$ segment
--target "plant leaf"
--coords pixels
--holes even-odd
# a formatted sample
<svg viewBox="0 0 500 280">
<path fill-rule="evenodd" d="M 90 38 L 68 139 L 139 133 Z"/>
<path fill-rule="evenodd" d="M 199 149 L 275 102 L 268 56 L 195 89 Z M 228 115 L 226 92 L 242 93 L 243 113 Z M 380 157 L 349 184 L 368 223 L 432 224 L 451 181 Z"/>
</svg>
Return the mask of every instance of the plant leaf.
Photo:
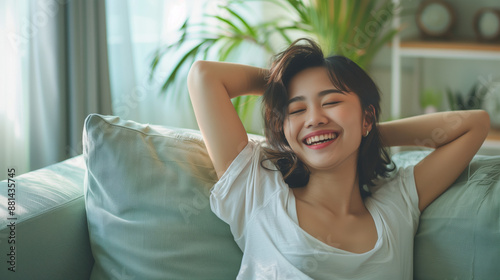
<svg viewBox="0 0 500 280">
<path fill-rule="evenodd" d="M 257 39 L 257 36 L 253 28 L 249 25 L 247 21 L 246 21 L 238 14 L 232 9 L 230 7 L 226 6 L 224 8 L 241 22 L 245 27 L 247 31 L 247 34 L 256 39 Z"/>
<path fill-rule="evenodd" d="M 166 91 L 166 90 L 170 84 L 174 81 L 177 74 L 179 70 L 185 61 L 190 57 L 194 57 L 197 53 L 200 48 L 200 47 L 213 41 L 212 39 L 207 39 L 195 46 L 184 55 L 176 65 L 170 74 L 165 82 L 162 87 L 162 91 Z"/>
</svg>

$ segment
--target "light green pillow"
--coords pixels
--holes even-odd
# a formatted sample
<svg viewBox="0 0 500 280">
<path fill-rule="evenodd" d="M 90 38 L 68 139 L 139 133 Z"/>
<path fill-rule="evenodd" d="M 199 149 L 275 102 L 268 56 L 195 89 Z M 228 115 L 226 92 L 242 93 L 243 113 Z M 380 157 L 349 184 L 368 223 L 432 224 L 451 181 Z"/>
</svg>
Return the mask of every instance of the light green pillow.
<svg viewBox="0 0 500 280">
<path fill-rule="evenodd" d="M 93 114 L 86 118 L 83 137 L 84 157 L 87 167 L 85 182 L 85 198 L 91 247 L 95 262 L 90 279 L 235 279 L 240 265 L 242 253 L 235 243 L 228 226 L 211 212 L 208 198 L 209 190 L 216 181 L 216 175 L 199 132 L 193 130 L 144 125 L 114 117 Z"/>
<path fill-rule="evenodd" d="M 421 215 L 419 227 L 415 237 L 414 262 L 414 279 L 498 279 L 500 272 L 500 156 L 475 156 L 471 163 L 450 188 L 425 209 Z M 392 159 L 400 166 L 414 165 L 428 153 L 424 151 L 416 151 L 397 154 Z"/>
</svg>

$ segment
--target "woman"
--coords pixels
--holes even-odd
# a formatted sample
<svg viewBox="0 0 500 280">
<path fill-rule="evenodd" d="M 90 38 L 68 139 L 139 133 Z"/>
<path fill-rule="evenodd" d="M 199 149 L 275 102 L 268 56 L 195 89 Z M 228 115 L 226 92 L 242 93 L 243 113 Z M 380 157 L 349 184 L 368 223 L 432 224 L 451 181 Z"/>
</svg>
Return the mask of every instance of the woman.
<svg viewBox="0 0 500 280">
<path fill-rule="evenodd" d="M 379 124 L 379 94 L 375 85 L 365 72 L 349 59 L 339 56 L 324 58 L 320 48 L 312 40 L 302 39 L 295 42 L 285 51 L 277 55 L 270 70 L 236 64 L 199 61 L 194 63 L 188 77 L 188 87 L 198 123 L 219 179 L 211 191 L 211 207 L 215 214 L 229 224 L 235 240 L 244 253 L 238 279 L 411 279 L 413 266 L 413 241 L 420 213 L 436 198 L 448 188 L 466 167 L 481 145 L 489 130 L 489 116 L 483 111 L 447 112 L 415 117 Z M 267 147 L 249 139 L 230 99 L 245 94 L 263 95 Z M 391 171 L 390 161 L 381 144 L 386 146 L 421 145 L 436 149 L 416 165 Z"/>
</svg>

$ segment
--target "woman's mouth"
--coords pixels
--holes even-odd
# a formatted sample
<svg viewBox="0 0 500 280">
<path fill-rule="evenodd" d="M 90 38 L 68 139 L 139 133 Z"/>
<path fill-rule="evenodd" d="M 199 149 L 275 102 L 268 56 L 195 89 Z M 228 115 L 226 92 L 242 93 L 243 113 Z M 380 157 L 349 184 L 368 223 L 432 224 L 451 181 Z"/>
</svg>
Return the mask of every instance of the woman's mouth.
<svg viewBox="0 0 500 280">
<path fill-rule="evenodd" d="M 338 134 L 334 132 L 330 132 L 328 133 L 320 134 L 305 138 L 303 141 L 307 146 L 313 149 L 317 149 L 325 147 L 333 142 L 338 136 Z"/>
</svg>

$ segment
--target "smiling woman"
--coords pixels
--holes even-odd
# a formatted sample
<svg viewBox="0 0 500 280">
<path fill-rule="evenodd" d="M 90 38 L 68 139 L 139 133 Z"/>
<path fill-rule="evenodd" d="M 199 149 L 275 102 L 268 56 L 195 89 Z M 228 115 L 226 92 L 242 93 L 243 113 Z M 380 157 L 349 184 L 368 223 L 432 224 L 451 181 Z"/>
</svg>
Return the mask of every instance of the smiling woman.
<svg viewBox="0 0 500 280">
<path fill-rule="evenodd" d="M 188 86 L 196 117 L 209 154 L 219 178 L 211 191 L 210 201 L 212 211 L 230 226 L 232 235 L 244 254 L 237 279 L 413 279 L 413 241 L 421 212 L 452 184 L 467 165 L 483 142 L 489 129 L 489 116 L 482 111 L 440 113 L 378 124 L 380 94 L 370 77 L 358 66 L 347 58 L 339 56 L 325 57 L 315 42 L 302 38 L 276 56 L 270 70 L 243 65 L 215 62 L 198 61 L 192 66 L 188 79 Z M 246 94 L 263 95 L 267 145 L 250 140 L 229 99 Z M 414 166 L 393 167 L 382 143 L 391 146 L 424 144 L 436 149 Z M 436 138 L 436 130 L 443 132 Z"/>
</svg>

